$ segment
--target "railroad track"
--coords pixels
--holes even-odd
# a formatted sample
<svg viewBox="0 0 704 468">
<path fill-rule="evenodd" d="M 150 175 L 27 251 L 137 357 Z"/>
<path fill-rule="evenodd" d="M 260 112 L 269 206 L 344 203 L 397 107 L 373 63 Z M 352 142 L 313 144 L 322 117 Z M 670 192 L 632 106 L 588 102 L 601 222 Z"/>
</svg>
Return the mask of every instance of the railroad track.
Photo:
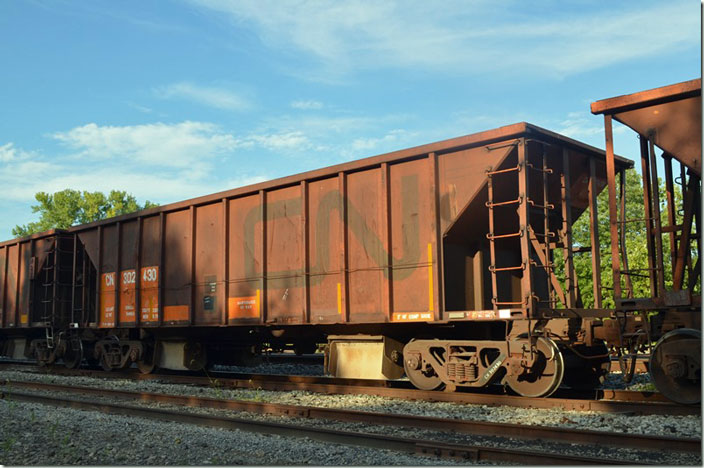
<svg viewBox="0 0 704 468">
<path fill-rule="evenodd" d="M 328 377 L 272 375 L 264 374 L 240 374 L 213 372 L 203 375 L 175 373 L 139 374 L 136 370 L 115 371 L 109 372 L 86 369 L 73 370 L 60 367 L 44 368 L 37 367 L 35 371 L 45 373 L 49 372 L 61 375 L 76 375 L 101 378 L 122 379 L 153 380 L 174 383 L 227 388 L 243 388 L 282 391 L 297 390 L 328 394 L 360 394 L 414 400 L 435 401 L 494 406 L 505 406 L 525 408 L 555 408 L 577 411 L 596 411 L 639 414 L 688 415 L 701 415 L 701 405 L 686 406 L 672 403 L 656 392 L 639 392 L 619 390 L 597 390 L 589 392 L 573 392 L 560 390 L 551 398 L 532 398 L 485 392 L 450 392 L 417 390 L 406 381 L 390 381 L 334 378 Z"/>
<path fill-rule="evenodd" d="M 357 445 L 444 457 L 456 458 L 469 461 L 516 462 L 522 464 L 625 464 L 628 461 L 482 446 L 470 446 L 429 440 L 411 439 L 364 433 L 324 429 L 301 425 L 274 423 L 169 410 L 148 408 L 67 397 L 66 394 L 101 397 L 110 400 L 119 399 L 134 402 L 164 403 L 169 405 L 244 411 L 262 414 L 284 415 L 301 418 L 320 419 L 411 427 L 432 430 L 450 431 L 476 435 L 508 437 L 534 441 L 546 441 L 653 450 L 665 450 L 696 453 L 701 451 L 701 440 L 580 430 L 551 427 L 490 423 L 426 417 L 299 406 L 176 395 L 30 382 L 8 381 L 2 385 L 2 396 L 13 400 L 69 407 L 193 424 L 221 427 L 288 436 L 308 437 L 329 442 Z M 26 392 L 22 390 L 51 392 L 52 396 Z"/>
</svg>

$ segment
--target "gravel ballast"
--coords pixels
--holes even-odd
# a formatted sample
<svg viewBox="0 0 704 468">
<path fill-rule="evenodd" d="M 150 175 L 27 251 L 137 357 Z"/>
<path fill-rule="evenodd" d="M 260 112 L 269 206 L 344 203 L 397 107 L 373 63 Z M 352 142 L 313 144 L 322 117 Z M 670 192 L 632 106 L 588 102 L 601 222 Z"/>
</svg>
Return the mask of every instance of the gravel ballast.
<svg viewBox="0 0 704 468">
<path fill-rule="evenodd" d="M 449 461 L 388 451 L 319 442 L 303 438 L 292 438 L 197 426 L 79 410 L 3 400 L 0 405 L 0 464 L 9 465 L 259 465 L 424 465 L 454 464 Z"/>
<path fill-rule="evenodd" d="M 0 378 L 119 389 L 265 402 L 322 407 L 333 407 L 365 411 L 413 414 L 434 417 L 541 425 L 685 437 L 701 437 L 701 418 L 697 416 L 670 416 L 652 415 L 644 416 L 588 412 L 567 411 L 554 409 L 534 409 L 458 404 L 439 402 L 420 402 L 364 395 L 325 395 L 299 391 L 287 392 L 218 388 L 215 381 L 211 387 L 198 387 L 154 381 L 141 381 L 48 375 L 16 371 L 1 371 Z M 366 424 L 313 420 L 291 419 L 279 416 L 250 414 L 198 408 L 188 408 L 194 412 L 223 414 L 236 417 L 356 431 L 362 431 L 414 438 L 430 438 L 452 443 L 522 448 L 529 444 L 539 450 L 546 450 L 585 456 L 610 457 L 615 453 L 614 448 L 571 446 L 571 444 L 536 443 L 504 438 L 482 437 L 388 426 L 373 426 Z M 701 464 L 701 457 L 696 454 L 670 454 L 618 449 L 619 458 L 636 462 L 675 464 Z M 413 461 L 400 462 L 396 454 L 391 452 L 388 459 L 381 456 L 366 462 L 357 460 L 349 462 L 339 458 L 337 462 L 329 462 L 325 456 L 320 460 L 311 454 L 310 461 L 294 460 L 280 462 L 284 464 L 422 464 L 414 457 L 410 457 Z M 207 464 L 203 461 L 193 462 L 185 461 L 157 461 L 153 464 Z M 155 453 L 163 453 L 159 450 L 169 450 L 168 439 L 159 439 L 159 449 Z M 144 404 L 145 406 L 174 409 L 171 405 L 157 404 Z M 188 439 L 189 446 L 195 444 L 198 436 L 196 430 L 193 441 Z M 302 439 L 288 442 L 299 448 Z M 170 424 L 143 420 L 144 424 Z M 260 464 L 250 459 L 246 464 Z M 274 460 L 262 463 L 281 464 Z M 116 464 L 130 464 L 127 460 Z M 250 433 L 250 437 L 263 437 Z M 226 460 L 225 464 L 238 464 Z M 9 428 L 1 427 L 3 433 Z M 238 455 L 233 452 L 233 461 Z M 209 463 L 224 463 L 216 460 Z M 100 396 L 89 398 L 99 400 Z M 147 447 L 141 451 L 154 449 Z"/>
</svg>

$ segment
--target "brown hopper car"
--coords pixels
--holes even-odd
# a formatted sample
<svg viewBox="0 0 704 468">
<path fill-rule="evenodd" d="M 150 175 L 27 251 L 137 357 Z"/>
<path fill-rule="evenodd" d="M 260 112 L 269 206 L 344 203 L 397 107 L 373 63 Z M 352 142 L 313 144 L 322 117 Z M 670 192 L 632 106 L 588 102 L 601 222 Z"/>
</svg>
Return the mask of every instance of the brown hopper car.
<svg viewBox="0 0 704 468">
<path fill-rule="evenodd" d="M 63 230 L 56 230 L 0 244 L 0 319 L 4 353 L 11 356 L 34 356 L 44 364 L 60 360 L 72 368 L 86 358 L 108 369 L 124 367 L 135 361 L 144 373 L 158 368 L 197 369 L 211 363 L 244 363 L 263 350 L 290 347 L 305 353 L 326 342 L 326 369 L 336 376 L 396 379 L 405 375 L 419 388 L 480 387 L 500 380 L 521 395 L 548 396 L 561 384 L 595 386 L 608 368 L 608 345 L 613 345 L 612 309 L 583 308 L 574 271 L 571 225 L 586 209 L 596 214 L 596 195 L 607 186 L 609 163 L 618 172 L 632 166 L 630 161 L 524 122 L 498 129 L 381 155 Z M 559 279 L 554 270 L 555 255 L 565 258 L 565 270 Z"/>
</svg>

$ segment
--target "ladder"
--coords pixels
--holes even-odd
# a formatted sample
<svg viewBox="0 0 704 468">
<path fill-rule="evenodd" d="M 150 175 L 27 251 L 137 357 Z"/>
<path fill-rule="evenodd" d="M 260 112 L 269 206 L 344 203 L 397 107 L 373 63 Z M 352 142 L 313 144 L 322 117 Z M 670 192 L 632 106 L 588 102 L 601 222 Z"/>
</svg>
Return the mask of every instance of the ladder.
<svg viewBox="0 0 704 468">
<path fill-rule="evenodd" d="M 521 308 L 530 318 L 535 307 L 541 304 L 553 308 L 557 306 L 558 299 L 565 303 L 564 295 L 554 275 L 554 265 L 551 252 L 551 241 L 557 237 L 557 233 L 550 231 L 550 216 L 556 205 L 549 201 L 549 178 L 555 171 L 547 165 L 549 161 L 543 144 L 542 163 L 539 167 L 529 162 L 526 153 L 526 140 L 521 140 L 518 144 L 517 166 L 501 169 L 489 168 L 486 172 L 487 178 L 488 198 L 485 204 L 488 210 L 489 231 L 486 236 L 489 242 L 490 258 L 489 270 L 491 275 L 493 309 L 497 311 L 501 308 Z M 522 271 L 520 300 L 504 300 L 499 297 L 498 274 L 511 274 L 517 271 Z M 517 265 L 497 266 L 497 243 L 511 238 L 519 238 L 521 263 Z M 510 200 L 500 200 L 500 194 L 495 194 L 495 186 L 497 178 L 514 177 L 518 192 L 517 198 Z M 517 217 L 518 232 L 496 233 L 496 210 L 515 206 L 515 210 L 501 210 L 502 217 L 512 216 Z M 532 267 L 545 269 L 547 297 L 538 297 L 534 290 L 534 275 Z M 531 198 L 529 170 L 542 174 L 542 197 L 538 200 Z M 533 219 L 533 226 L 541 225 L 542 231 L 535 231 L 531 225 L 531 215 Z"/>
</svg>

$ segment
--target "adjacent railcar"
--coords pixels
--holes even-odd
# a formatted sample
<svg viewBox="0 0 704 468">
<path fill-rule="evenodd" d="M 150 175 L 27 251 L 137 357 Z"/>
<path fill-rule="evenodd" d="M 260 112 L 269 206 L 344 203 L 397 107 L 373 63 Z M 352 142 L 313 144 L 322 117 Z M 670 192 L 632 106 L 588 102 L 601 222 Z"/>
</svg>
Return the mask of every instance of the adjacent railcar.
<svg viewBox="0 0 704 468">
<path fill-rule="evenodd" d="M 614 310 L 582 307 L 573 264 L 571 225 L 587 208 L 596 217 L 596 195 L 608 184 L 608 169 L 620 171 L 632 166 L 632 162 L 530 124 L 520 123 L 484 132 L 369 158 L 67 229 L 52 231 L 0 244 L 0 321 L 5 355 L 34 356 L 43 364 L 61 360 L 71 368 L 87 359 L 112 370 L 135 362 L 144 373 L 158 368 L 197 369 L 212 363 L 246 363 L 266 348 L 312 351 L 318 343 L 326 343 L 326 369 L 334 376 L 395 379 L 406 375 L 419 389 L 478 387 L 500 380 L 522 396 L 549 396 L 561 383 L 594 387 L 606 371 L 612 327 L 605 318 L 614 317 Z M 564 256 L 565 270 L 559 278 L 554 269 L 554 255 Z"/>
</svg>

